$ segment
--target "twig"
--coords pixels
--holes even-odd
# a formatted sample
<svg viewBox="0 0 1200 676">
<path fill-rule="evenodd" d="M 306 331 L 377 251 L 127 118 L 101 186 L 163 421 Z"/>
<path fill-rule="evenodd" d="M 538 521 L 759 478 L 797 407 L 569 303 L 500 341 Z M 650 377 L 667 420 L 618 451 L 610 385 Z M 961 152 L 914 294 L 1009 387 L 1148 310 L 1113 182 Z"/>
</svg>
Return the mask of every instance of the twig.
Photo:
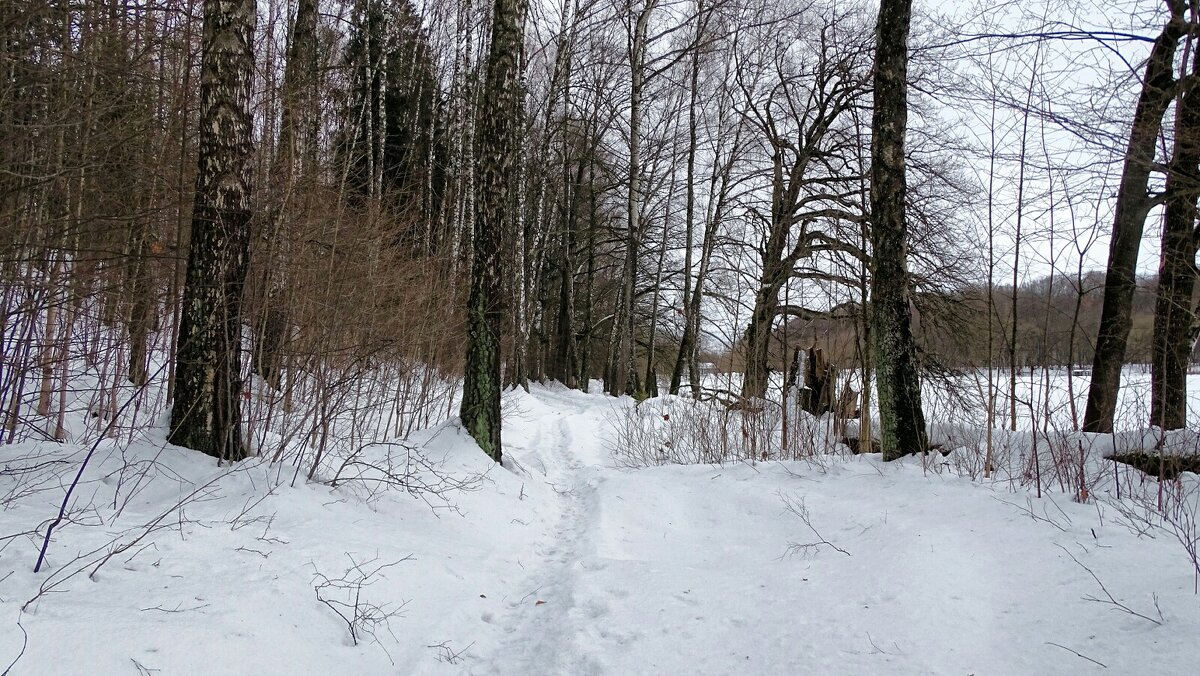
<svg viewBox="0 0 1200 676">
<path fill-rule="evenodd" d="M 49 524 L 34 568 L 34 573 L 39 573 L 44 563 L 54 529 L 62 522 L 72 495 L 79 483 L 89 463 L 95 452 L 114 427 L 120 415 L 135 401 L 137 397 L 130 397 L 113 415 L 107 424 L 105 431 L 91 444 L 87 453 L 83 459 L 75 476 L 63 497 L 57 517 Z M 165 363 L 150 377 L 156 377 L 166 368 Z"/>
<path fill-rule="evenodd" d="M 1082 597 L 1084 600 L 1111 605 L 1115 609 L 1146 620 L 1162 627 L 1163 621 L 1161 610 L 1158 610 L 1159 619 L 1155 619 L 1132 609 L 1119 601 L 1109 592 L 1103 583 L 1093 571 L 1081 562 L 1068 550 L 1060 544 L 1055 544 L 1080 567 L 1087 571 L 1103 592 L 1107 600 L 1090 595 Z M 1157 599 L 1155 596 L 1155 605 L 1158 609 Z"/>
<path fill-rule="evenodd" d="M 1067 529 L 1060 524 L 1051 519 L 1046 511 L 1046 516 L 1039 516 L 1034 511 L 1032 505 L 1032 499 L 1029 499 L 1029 504 L 1025 507 L 994 496 L 992 498 L 1002 503 L 1016 508 L 1029 516 L 1036 521 L 1043 521 L 1050 524 L 1062 532 L 1067 533 Z"/>
<path fill-rule="evenodd" d="M 798 517 L 818 539 L 816 542 L 802 544 L 794 542 L 789 544 L 785 557 L 799 553 L 803 554 L 818 551 L 820 546 L 827 546 L 849 557 L 851 553 L 827 540 L 811 523 L 811 517 L 803 498 L 797 500 L 780 491 L 778 495 L 783 502 L 787 510 Z"/>
<path fill-rule="evenodd" d="M 139 662 L 133 658 L 129 658 L 134 665 L 140 675 L 148 676 L 153 673 L 163 671 L 160 669 L 147 667 Z"/>
<path fill-rule="evenodd" d="M 29 637 L 18 616 L 16 624 L 22 633 L 23 639 L 21 649 L 17 656 L 13 660 L 5 669 L 0 676 L 9 676 L 12 670 L 22 657 L 24 655 L 28 645 Z"/>
<path fill-rule="evenodd" d="M 440 643 L 426 646 L 427 648 L 438 649 L 440 653 L 437 661 L 453 665 L 463 661 L 463 655 L 472 648 L 475 642 L 473 641 L 461 650 L 456 651 L 451 648 L 449 641 L 444 641 Z"/>
<path fill-rule="evenodd" d="M 199 610 L 210 606 L 212 604 L 205 603 L 192 607 L 183 608 L 181 603 L 174 608 L 165 608 L 160 605 L 151 607 L 139 609 L 143 612 L 152 611 L 157 611 L 170 614 L 187 612 Z"/>
<path fill-rule="evenodd" d="M 1107 669 L 1107 665 L 1080 653 L 1070 648 L 1054 642 L 1046 642 L 1047 645 L 1055 646 L 1072 653 L 1077 656 L 1088 661 Z"/>
<path fill-rule="evenodd" d="M 340 578 L 331 578 L 316 570 L 314 590 L 318 601 L 329 608 L 346 624 L 353 644 L 357 645 L 363 636 L 369 636 L 374 639 L 377 626 L 388 628 L 391 619 L 400 615 L 407 602 L 396 604 L 377 604 L 369 602 L 362 597 L 363 588 L 382 578 L 381 572 L 391 567 L 413 559 L 410 555 L 396 561 L 379 565 L 369 571 L 364 570 L 364 566 L 374 563 L 378 558 L 362 562 L 357 561 L 352 554 L 346 553 L 351 565 Z M 326 595 L 331 593 L 343 595 L 342 598 Z"/>
</svg>

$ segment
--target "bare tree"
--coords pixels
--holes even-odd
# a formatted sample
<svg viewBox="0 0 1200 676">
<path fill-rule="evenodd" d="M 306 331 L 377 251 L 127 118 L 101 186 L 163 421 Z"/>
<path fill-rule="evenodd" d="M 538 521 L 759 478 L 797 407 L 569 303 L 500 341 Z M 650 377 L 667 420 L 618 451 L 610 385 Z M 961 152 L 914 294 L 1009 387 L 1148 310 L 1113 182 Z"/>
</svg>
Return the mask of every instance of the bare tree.
<svg viewBox="0 0 1200 676">
<path fill-rule="evenodd" d="M 620 300 L 615 327 L 615 353 L 610 360 L 611 377 L 609 391 L 613 395 L 630 394 L 637 390 L 637 377 L 633 355 L 634 341 L 633 326 L 636 303 L 635 286 L 638 270 L 637 261 L 642 232 L 642 212 L 645 198 L 642 192 L 642 176 L 641 155 L 643 100 L 645 89 L 648 33 L 651 19 L 660 0 L 644 0 L 639 8 L 632 13 L 628 47 L 630 73 L 629 122 L 628 152 L 629 162 L 627 193 L 627 228 Z"/>
<path fill-rule="evenodd" d="M 277 182 L 274 188 L 271 220 L 267 234 L 267 249 L 263 258 L 259 316 L 256 322 L 252 369 L 274 387 L 279 388 L 283 361 L 283 351 L 288 329 L 287 313 L 283 307 L 288 243 L 287 225 L 301 211 L 293 206 L 303 200 L 297 193 L 305 182 L 315 178 L 319 119 L 319 96 L 318 17 L 316 0 L 299 0 L 291 30 L 281 94 L 279 132 L 272 173 Z"/>
<path fill-rule="evenodd" d="M 742 397 L 764 397 L 767 391 L 771 330 L 780 315 L 810 318 L 822 313 L 797 305 L 780 305 L 780 291 L 796 276 L 836 281 L 836 275 L 814 269 L 800 274 L 796 267 L 802 261 L 823 252 L 835 252 L 859 258 L 864 256 L 854 239 L 839 231 L 838 226 L 863 222 L 860 185 L 861 171 L 854 148 L 858 138 L 851 125 L 853 108 L 862 104 L 867 90 L 867 38 L 854 13 L 813 17 L 816 36 L 802 51 L 776 37 L 780 27 L 769 24 L 759 29 L 767 33 L 767 44 L 746 60 L 759 65 L 737 74 L 748 117 L 760 135 L 770 162 L 766 171 L 770 208 L 750 207 L 749 212 L 762 235 L 753 255 L 759 265 L 751 314 L 745 329 L 746 363 Z M 852 285 L 858 283 L 848 278 L 842 280 Z"/>
<path fill-rule="evenodd" d="M 1146 217 L 1154 204 L 1147 190 L 1155 156 L 1155 143 L 1162 127 L 1162 119 L 1176 92 L 1176 81 L 1172 74 L 1177 44 L 1189 28 L 1184 16 L 1184 0 L 1166 0 L 1169 16 L 1160 34 L 1154 42 L 1145 68 L 1142 88 L 1132 122 L 1115 209 L 1105 282 L 1104 299 L 1083 426 L 1084 432 L 1112 433 L 1122 367 L 1131 328 L 1132 301 L 1136 284 L 1135 270 Z"/>
<path fill-rule="evenodd" d="M 1185 427 L 1187 412 L 1186 376 L 1198 329 L 1193 304 L 1197 273 L 1196 201 L 1200 194 L 1200 92 L 1193 87 L 1184 93 L 1177 107 L 1174 147 L 1165 188 L 1166 203 L 1155 309 L 1151 377 L 1151 423 L 1163 429 L 1178 429 Z M 1200 77 L 1200 63 L 1193 40 L 1189 39 L 1184 60 L 1185 76 L 1189 56 L 1192 61 L 1192 80 Z"/>
</svg>

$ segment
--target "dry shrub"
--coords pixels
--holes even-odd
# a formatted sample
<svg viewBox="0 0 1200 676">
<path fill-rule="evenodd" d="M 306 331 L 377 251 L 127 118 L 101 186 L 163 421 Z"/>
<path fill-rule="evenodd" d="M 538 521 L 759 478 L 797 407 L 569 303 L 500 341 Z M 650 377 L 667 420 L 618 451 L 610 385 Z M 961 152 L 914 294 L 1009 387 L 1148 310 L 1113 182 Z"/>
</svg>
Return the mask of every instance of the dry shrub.
<svg viewBox="0 0 1200 676">
<path fill-rule="evenodd" d="M 618 465 L 632 467 L 672 464 L 710 464 L 745 459 L 748 448 L 763 440 L 755 437 L 761 428 L 752 421 L 746 426 L 746 416 L 717 403 L 669 396 L 642 401 L 633 406 L 616 406 L 610 415 L 610 448 Z M 751 419 L 763 414 L 748 414 Z"/>
<path fill-rule="evenodd" d="M 756 400 L 732 407 L 714 400 L 697 400 L 674 396 L 643 400 L 634 406 L 615 406 L 609 416 L 610 437 L 608 443 L 618 466 L 639 467 L 672 464 L 717 464 L 725 462 L 813 458 L 826 454 L 846 452 L 847 448 L 835 439 L 833 416 L 815 417 L 793 408 L 786 417 L 781 407 L 768 401 Z M 786 447 L 783 431 L 786 418 Z"/>
</svg>

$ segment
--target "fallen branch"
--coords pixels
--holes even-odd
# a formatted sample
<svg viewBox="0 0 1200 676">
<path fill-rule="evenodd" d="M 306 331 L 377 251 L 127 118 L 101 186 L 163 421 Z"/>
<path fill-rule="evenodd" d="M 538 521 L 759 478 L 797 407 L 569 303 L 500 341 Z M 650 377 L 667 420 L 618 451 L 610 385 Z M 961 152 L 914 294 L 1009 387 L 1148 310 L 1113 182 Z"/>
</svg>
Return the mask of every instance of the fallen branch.
<svg viewBox="0 0 1200 676">
<path fill-rule="evenodd" d="M 789 543 L 785 556 L 791 556 L 797 554 L 806 554 L 818 552 L 821 546 L 826 546 L 849 557 L 851 553 L 827 540 L 811 523 L 811 517 L 803 498 L 797 499 L 786 494 L 781 491 L 777 494 L 783 502 L 787 511 L 797 516 L 818 539 L 814 542 L 806 543 Z"/>
<path fill-rule="evenodd" d="M 1109 668 L 1106 665 L 1092 658 L 1082 654 L 1070 648 L 1054 642 L 1046 642 L 1047 645 L 1055 646 L 1072 653 L 1081 658 L 1105 668 Z"/>
<path fill-rule="evenodd" d="M 1155 605 L 1158 615 L 1158 620 L 1132 609 L 1125 604 L 1117 600 L 1107 589 L 1096 573 L 1081 562 L 1068 550 L 1060 544 L 1055 544 L 1073 561 L 1087 572 L 1097 584 L 1107 598 L 1101 599 L 1091 595 L 1087 595 L 1081 598 L 1087 601 L 1110 605 L 1114 610 L 1118 610 L 1150 622 L 1158 626 L 1162 626 L 1164 620 L 1160 609 L 1158 605 L 1157 596 L 1154 597 Z"/>
</svg>

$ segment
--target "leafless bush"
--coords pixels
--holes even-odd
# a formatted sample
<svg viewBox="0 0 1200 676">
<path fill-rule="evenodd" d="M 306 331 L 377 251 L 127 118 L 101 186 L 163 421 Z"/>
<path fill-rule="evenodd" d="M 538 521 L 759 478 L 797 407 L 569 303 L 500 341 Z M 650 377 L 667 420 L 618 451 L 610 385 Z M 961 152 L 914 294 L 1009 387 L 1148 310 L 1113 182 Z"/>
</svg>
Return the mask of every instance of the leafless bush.
<svg viewBox="0 0 1200 676">
<path fill-rule="evenodd" d="M 736 410 L 713 401 L 699 401 L 674 396 L 646 400 L 634 406 L 613 408 L 608 417 L 610 430 L 609 447 L 620 466 L 637 467 L 672 464 L 717 464 L 729 461 L 757 460 L 777 456 L 779 415 L 778 408 L 764 402 L 759 410 Z"/>
<path fill-rule="evenodd" d="M 139 525 L 122 530 L 102 544 L 90 550 L 78 554 L 70 560 L 52 569 L 42 582 L 37 593 L 21 606 L 24 611 L 47 594 L 56 591 L 70 580 L 82 574 L 93 579 L 109 561 L 128 552 L 133 552 L 125 560 L 129 562 L 154 545 L 151 536 L 161 531 L 177 528 L 182 534 L 184 524 L 192 522 L 185 517 L 184 508 L 202 501 L 216 499 L 220 494 L 219 483 L 232 473 L 246 471 L 249 467 L 244 464 L 231 467 L 198 485 L 153 518 Z M 52 533 L 49 528 L 54 522 L 49 519 L 44 525 L 47 529 L 43 534 L 41 526 L 37 534 L 41 536 L 42 542 L 35 572 L 39 570 L 42 564 L 50 562 L 48 551 Z M 60 523 L 71 524 L 70 513 L 65 508 Z M 96 506 L 92 504 L 77 510 L 96 512 Z M 99 525 L 105 523 L 101 518 L 91 525 Z"/>
<path fill-rule="evenodd" d="M 797 404 L 796 388 L 789 388 L 789 394 L 784 400 L 784 408 L 781 425 L 779 458 L 791 460 L 803 459 L 816 462 L 831 455 L 843 454 L 852 451 L 845 443 L 851 436 L 861 434 L 861 420 L 840 420 L 835 413 L 829 413 L 818 417 L 810 414 Z M 849 380 L 843 379 L 839 384 L 840 388 L 849 387 Z"/>
<path fill-rule="evenodd" d="M 64 477 L 75 468 L 81 456 L 86 454 L 86 449 L 55 445 L 48 449 L 35 448 L 9 458 L 0 469 L 0 507 L 7 506 L 45 491 L 61 490 L 64 483 Z"/>
<path fill-rule="evenodd" d="M 369 638 L 379 643 L 375 633 L 381 628 L 390 631 L 390 621 L 401 615 L 407 601 L 378 603 L 364 598 L 364 590 L 385 577 L 383 571 L 411 559 L 411 555 L 389 563 L 379 563 L 378 557 L 359 562 L 353 554 L 346 553 L 350 566 L 338 577 L 329 577 L 314 567 L 314 590 L 318 601 L 330 609 L 346 624 L 352 644 L 356 646 L 363 640 Z"/>
<path fill-rule="evenodd" d="M 1119 515 L 1119 522 L 1136 534 L 1153 536 L 1154 533 L 1163 533 L 1176 539 L 1182 547 L 1193 570 L 1194 580 L 1194 593 L 1200 593 L 1200 483 L 1194 475 L 1185 478 L 1158 482 L 1158 491 L 1128 491 L 1125 497 L 1107 502 Z"/>
<path fill-rule="evenodd" d="M 460 650 L 456 650 L 451 646 L 450 641 L 444 641 L 437 644 L 426 646 L 427 648 L 436 649 L 438 652 L 438 661 L 442 663 L 453 665 L 461 663 L 464 659 L 465 654 L 470 650 L 474 643 L 472 642 Z"/>
<path fill-rule="evenodd" d="M 357 484 L 365 489 L 367 500 L 377 498 L 381 491 L 392 489 L 403 490 L 422 500 L 434 510 L 455 509 L 450 497 L 453 492 L 479 490 L 486 476 L 480 474 L 455 476 L 415 445 L 398 442 L 371 442 L 362 445 L 343 460 L 328 484 L 333 487 Z M 372 449 L 382 449 L 382 454 L 368 454 Z"/>
<path fill-rule="evenodd" d="M 851 452 L 844 442 L 845 435 L 856 433 L 856 421 L 840 420 L 832 413 L 816 417 L 800 408 L 792 395 L 782 405 L 770 399 L 741 399 L 723 390 L 707 390 L 697 399 L 669 396 L 644 400 L 633 406 L 614 406 L 608 416 L 610 435 L 607 443 L 619 465 L 633 467 L 673 464 L 717 464 L 730 461 L 805 460 L 819 463 L 830 457 Z"/>
</svg>

